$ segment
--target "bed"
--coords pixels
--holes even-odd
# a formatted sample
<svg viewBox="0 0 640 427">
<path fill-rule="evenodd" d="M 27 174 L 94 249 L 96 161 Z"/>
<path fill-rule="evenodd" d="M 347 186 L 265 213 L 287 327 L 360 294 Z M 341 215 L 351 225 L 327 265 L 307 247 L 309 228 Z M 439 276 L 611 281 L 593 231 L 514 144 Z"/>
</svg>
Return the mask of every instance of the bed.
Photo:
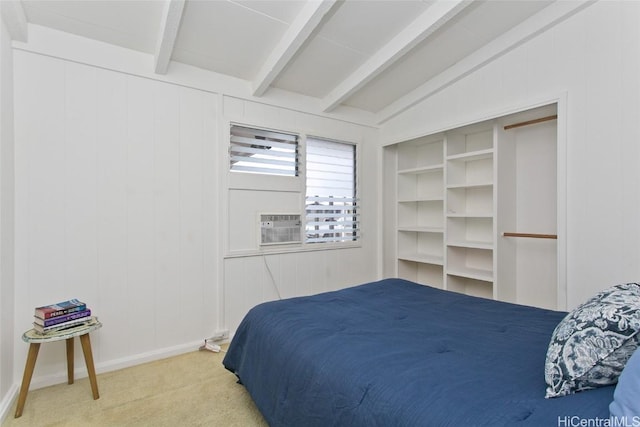
<svg viewBox="0 0 640 427">
<path fill-rule="evenodd" d="M 545 357 L 554 328 L 567 313 L 547 310 L 453 293 L 399 279 L 387 279 L 332 292 L 265 303 L 253 308 L 239 325 L 222 364 L 239 378 L 270 426 L 464 426 L 489 425 L 555 426 L 607 418 L 615 386 L 606 386 L 557 398 L 545 398 Z"/>
</svg>

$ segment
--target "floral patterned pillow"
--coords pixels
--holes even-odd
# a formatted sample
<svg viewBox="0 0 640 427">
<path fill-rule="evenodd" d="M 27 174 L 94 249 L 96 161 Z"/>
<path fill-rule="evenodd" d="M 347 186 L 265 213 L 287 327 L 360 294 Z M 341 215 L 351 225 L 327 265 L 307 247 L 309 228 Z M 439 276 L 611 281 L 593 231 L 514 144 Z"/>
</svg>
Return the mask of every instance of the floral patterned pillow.
<svg viewBox="0 0 640 427">
<path fill-rule="evenodd" d="M 546 398 L 563 396 L 580 391 L 615 384 L 626 363 L 640 343 L 640 283 L 628 283 L 614 286 L 601 292 L 569 313 L 555 328 L 547 351 L 545 367 Z"/>
</svg>

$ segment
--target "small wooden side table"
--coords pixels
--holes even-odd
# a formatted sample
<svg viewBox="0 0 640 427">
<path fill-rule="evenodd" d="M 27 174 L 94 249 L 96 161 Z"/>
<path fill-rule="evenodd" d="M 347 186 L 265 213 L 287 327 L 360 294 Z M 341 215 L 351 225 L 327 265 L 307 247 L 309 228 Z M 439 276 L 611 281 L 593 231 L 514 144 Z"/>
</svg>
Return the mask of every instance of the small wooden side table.
<svg viewBox="0 0 640 427">
<path fill-rule="evenodd" d="M 73 384 L 74 380 L 74 337 L 79 336 L 81 342 L 94 400 L 99 399 L 99 394 L 93 359 L 89 333 L 102 327 L 102 324 L 98 321 L 97 317 L 92 317 L 88 323 L 84 323 L 80 325 L 45 335 L 37 333 L 34 329 L 25 332 L 22 337 L 22 340 L 30 344 L 29 350 L 15 414 L 15 418 L 19 418 L 22 414 L 33 373 L 37 357 L 41 343 L 45 343 L 66 340 L 67 369 L 68 375 L 68 384 Z"/>
</svg>

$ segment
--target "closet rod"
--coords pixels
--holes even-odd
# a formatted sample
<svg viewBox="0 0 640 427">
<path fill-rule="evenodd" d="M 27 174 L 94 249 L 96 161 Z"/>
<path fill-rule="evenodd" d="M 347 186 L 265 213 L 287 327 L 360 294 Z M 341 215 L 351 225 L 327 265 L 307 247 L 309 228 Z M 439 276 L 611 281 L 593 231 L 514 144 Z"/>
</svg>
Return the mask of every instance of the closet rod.
<svg viewBox="0 0 640 427">
<path fill-rule="evenodd" d="M 513 128 L 535 124 L 543 122 L 557 119 L 558 115 L 551 115 L 553 116 L 549 116 L 531 120 L 513 124 L 504 126 L 504 130 L 508 130 Z"/>
<path fill-rule="evenodd" d="M 505 237 L 517 237 L 534 238 L 553 239 L 557 239 L 557 235 L 555 234 L 550 234 L 528 233 L 506 232 L 504 232 L 503 235 Z"/>
</svg>

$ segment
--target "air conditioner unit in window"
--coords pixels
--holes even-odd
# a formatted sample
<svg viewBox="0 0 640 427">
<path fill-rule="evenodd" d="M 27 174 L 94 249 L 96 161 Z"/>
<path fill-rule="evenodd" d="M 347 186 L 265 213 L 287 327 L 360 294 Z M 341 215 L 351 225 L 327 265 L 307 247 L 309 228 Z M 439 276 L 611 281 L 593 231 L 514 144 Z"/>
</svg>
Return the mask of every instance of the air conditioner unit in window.
<svg viewBox="0 0 640 427">
<path fill-rule="evenodd" d="M 286 244 L 301 243 L 301 214 L 260 214 L 260 243 L 262 246 L 267 245 Z"/>
</svg>

